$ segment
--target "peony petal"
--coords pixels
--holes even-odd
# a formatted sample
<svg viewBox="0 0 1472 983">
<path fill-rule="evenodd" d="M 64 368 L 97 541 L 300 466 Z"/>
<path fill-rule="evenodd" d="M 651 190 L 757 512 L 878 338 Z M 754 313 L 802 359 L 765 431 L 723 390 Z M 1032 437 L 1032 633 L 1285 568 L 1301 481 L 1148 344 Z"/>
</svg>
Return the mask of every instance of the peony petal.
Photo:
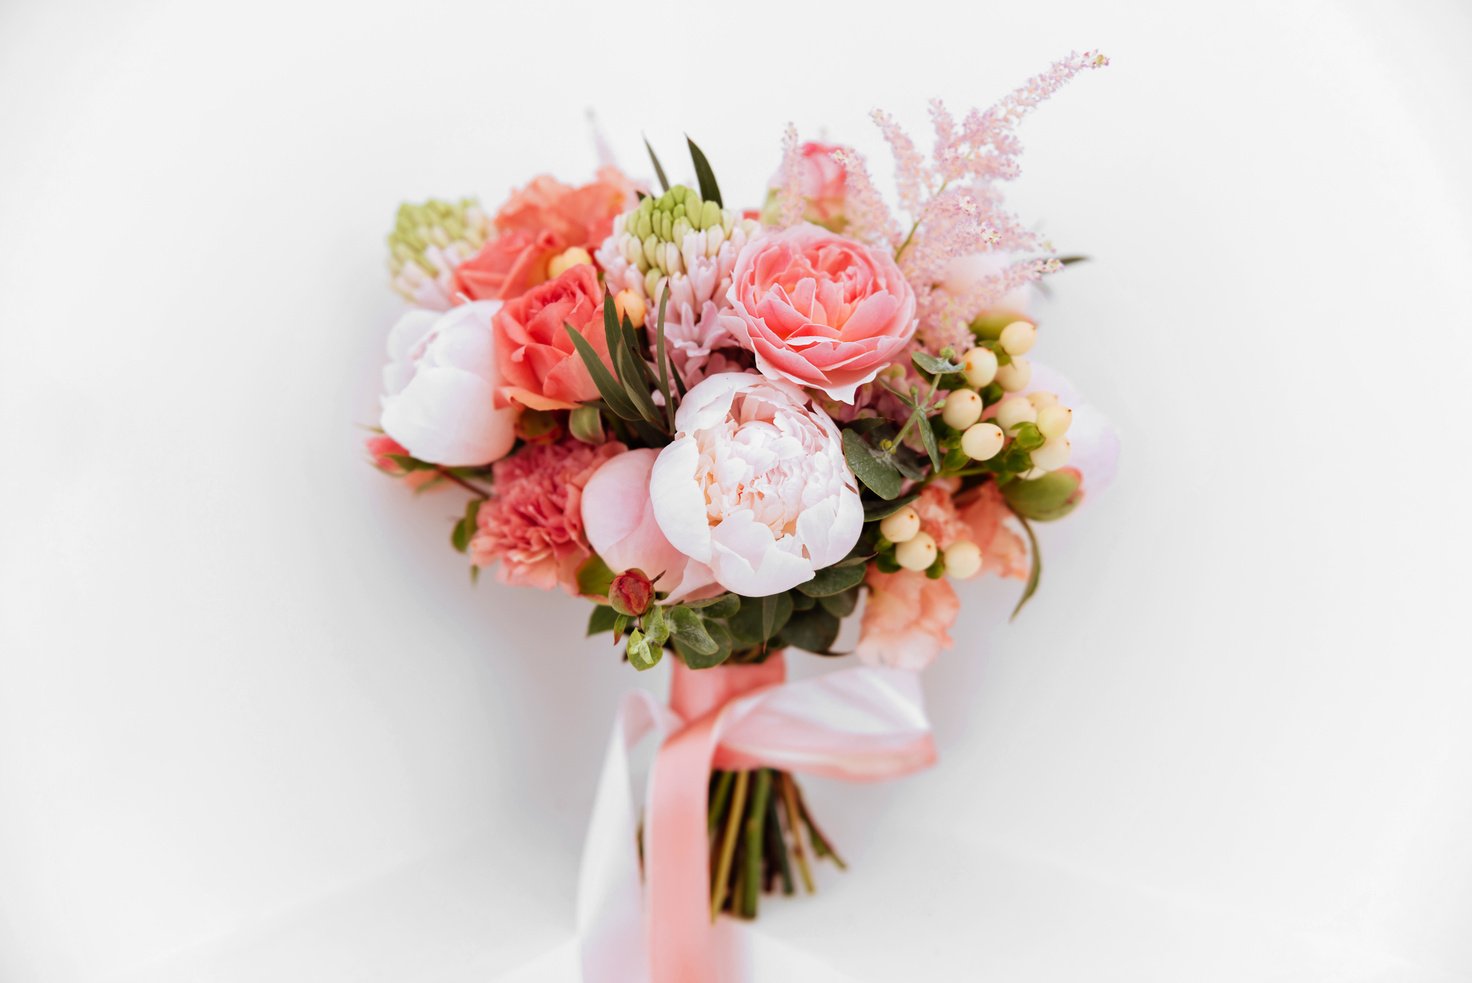
<svg viewBox="0 0 1472 983">
<path fill-rule="evenodd" d="M 699 451 L 694 438 L 681 436 L 660 451 L 651 472 L 649 493 L 658 525 L 670 543 L 683 554 L 704 563 L 711 561 L 711 532 L 702 489 L 695 479 L 699 461 Z M 684 412 L 686 404 L 682 404 L 680 412 Z"/>
<path fill-rule="evenodd" d="M 385 398 L 381 420 L 382 429 L 418 459 L 447 466 L 478 466 L 497 460 L 509 452 L 515 440 L 513 411 L 494 409 L 492 386 L 482 376 L 457 368 L 429 368 L 420 370 L 401 392 Z"/>
</svg>

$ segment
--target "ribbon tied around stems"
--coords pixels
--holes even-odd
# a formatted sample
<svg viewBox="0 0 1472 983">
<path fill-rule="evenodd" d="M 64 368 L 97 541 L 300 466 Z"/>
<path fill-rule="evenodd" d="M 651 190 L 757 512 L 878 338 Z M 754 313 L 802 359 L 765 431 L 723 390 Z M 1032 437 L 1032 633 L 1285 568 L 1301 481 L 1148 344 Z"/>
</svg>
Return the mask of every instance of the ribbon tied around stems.
<svg viewBox="0 0 1472 983">
<path fill-rule="evenodd" d="M 743 770 L 764 767 L 855 781 L 880 781 L 911 774 L 933 764 L 936 754 L 916 674 L 907 670 L 864 666 L 835 671 L 807 680 L 786 682 L 783 655 L 777 652 L 762 663 L 690 670 L 674 658 L 669 707 L 662 707 L 644 690 L 626 693 L 618 711 L 597 791 L 582 858 L 577 906 L 584 983 L 705 983 L 722 978 L 715 929 L 711 922 L 710 848 L 707 820 L 709 779 L 712 769 Z M 630 781 L 629 751 L 653 731 L 661 741 L 649 779 L 641 874 L 638 813 Z"/>
</svg>

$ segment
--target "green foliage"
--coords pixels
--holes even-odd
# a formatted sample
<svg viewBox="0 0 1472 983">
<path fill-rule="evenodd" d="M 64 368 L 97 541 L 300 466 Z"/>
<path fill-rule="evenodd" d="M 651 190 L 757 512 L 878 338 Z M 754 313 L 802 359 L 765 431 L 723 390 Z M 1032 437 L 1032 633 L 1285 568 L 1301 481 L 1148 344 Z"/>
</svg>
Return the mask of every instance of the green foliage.
<svg viewBox="0 0 1472 983">
<path fill-rule="evenodd" d="M 630 663 L 639 671 L 644 671 L 657 665 L 663 655 L 663 647 L 652 643 L 641 630 L 636 629 L 630 633 L 626 649 L 626 653 Z"/>
<path fill-rule="evenodd" d="M 1029 452 L 1042 446 L 1046 439 L 1034 422 L 1023 422 L 1016 427 L 1013 432 L 1015 446 Z"/>
<path fill-rule="evenodd" d="M 942 464 L 941 456 L 930 420 L 922 409 L 917 406 L 912 412 L 912 420 L 920 433 L 923 445 L 934 469 L 939 470 Z"/>
<path fill-rule="evenodd" d="M 576 582 L 579 594 L 592 597 L 606 597 L 615 574 L 600 557 L 595 554 L 586 559 L 576 572 Z"/>
<path fill-rule="evenodd" d="M 836 617 L 842 619 L 852 614 L 856 607 L 860 593 L 859 587 L 855 587 L 843 592 L 825 596 L 818 598 L 819 605 L 825 610 Z"/>
<path fill-rule="evenodd" d="M 606 439 L 600 410 L 594 405 L 581 405 L 571 411 L 569 421 L 569 432 L 576 439 L 586 444 L 597 445 L 604 443 Z"/>
<path fill-rule="evenodd" d="M 961 371 L 963 367 L 960 363 L 924 352 L 918 351 L 911 354 L 912 361 L 920 370 L 932 376 L 938 376 Z"/>
<path fill-rule="evenodd" d="M 867 523 L 879 521 L 898 511 L 918 498 L 919 492 L 911 492 L 891 500 L 869 501 L 864 503 L 864 521 Z M 969 458 L 965 459 L 969 462 Z"/>
<path fill-rule="evenodd" d="M 902 476 L 891 455 L 873 448 L 857 430 L 851 428 L 843 431 L 842 442 L 846 462 L 859 480 L 882 499 L 893 500 L 899 495 L 903 484 Z"/>
<path fill-rule="evenodd" d="M 840 618 L 820 606 L 810 611 L 794 615 L 783 629 L 778 640 L 773 644 L 777 647 L 794 647 L 818 654 L 831 654 L 831 647 L 836 640 L 841 626 Z"/>
<path fill-rule="evenodd" d="M 1025 531 L 1029 545 L 1030 571 L 1022 594 L 1009 619 L 1014 620 L 1025 605 L 1035 593 L 1038 587 L 1042 571 L 1042 562 L 1036 537 L 1030 524 L 1026 519 L 1019 517 L 1019 522 Z"/>
<path fill-rule="evenodd" d="M 1016 513 L 1024 518 L 1039 521 L 1052 521 L 1063 517 L 1071 512 L 1077 503 L 1077 496 L 1082 476 L 1074 469 L 1063 469 L 1048 473 L 1035 480 L 1014 480 L 1003 485 L 1001 489 L 1009 507 Z"/>
<path fill-rule="evenodd" d="M 856 564 L 832 566 L 818 571 L 811 580 L 799 585 L 796 589 L 801 593 L 815 598 L 839 594 L 856 586 L 863 582 L 866 572 L 866 565 L 861 562 Z"/>
<path fill-rule="evenodd" d="M 587 628 L 587 636 L 592 637 L 604 632 L 613 631 L 619 616 L 614 609 L 606 605 L 599 605 L 594 607 L 590 615 Z"/>
<path fill-rule="evenodd" d="M 667 176 L 654 150 L 645 136 L 644 144 L 653 165 L 657 179 L 663 191 L 669 191 L 670 185 Z"/>
<path fill-rule="evenodd" d="M 706 201 L 713 201 L 719 206 L 724 207 L 714 173 L 705 155 L 695 143 L 687 136 L 687 143 L 694 167 L 699 187 L 700 197 Z"/>
<path fill-rule="evenodd" d="M 746 647 L 762 645 L 770 640 L 786 623 L 793 613 L 792 599 L 786 592 L 765 598 L 741 598 L 739 611 L 729 619 L 729 625 L 735 644 Z"/>
<path fill-rule="evenodd" d="M 477 516 L 480 505 L 484 500 L 480 498 L 471 498 L 467 503 L 463 516 L 457 521 L 452 530 L 451 537 L 451 545 L 458 552 L 463 553 L 467 551 L 469 543 L 477 528 Z"/>
</svg>

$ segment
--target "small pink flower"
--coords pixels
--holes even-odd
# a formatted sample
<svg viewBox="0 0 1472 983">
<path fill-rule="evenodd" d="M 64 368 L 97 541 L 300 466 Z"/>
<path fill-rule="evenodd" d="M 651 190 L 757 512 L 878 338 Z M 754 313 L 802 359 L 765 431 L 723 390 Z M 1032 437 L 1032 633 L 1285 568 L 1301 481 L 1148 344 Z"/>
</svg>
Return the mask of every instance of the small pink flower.
<svg viewBox="0 0 1472 983">
<path fill-rule="evenodd" d="M 956 593 L 945 578 L 931 579 L 921 572 L 905 570 L 886 575 L 872 566 L 866 578 L 870 589 L 861 620 L 860 637 L 855 651 L 862 662 L 914 670 L 924 669 L 954 643 L 948 633 L 959 613 L 960 605 Z"/>
<path fill-rule="evenodd" d="M 416 490 L 435 481 L 440 475 L 435 470 L 423 470 L 407 471 L 394 457 L 410 456 L 408 450 L 392 438 L 384 434 L 374 434 L 367 438 L 365 446 L 375 468 L 392 477 L 403 479 L 407 486 Z"/>
<path fill-rule="evenodd" d="M 983 560 L 982 571 L 1002 577 L 1024 579 L 1028 576 L 1029 564 L 1027 548 L 1020 534 L 1008 524 L 1014 517 L 995 482 L 988 482 L 977 489 L 975 497 L 959 510 L 959 518 L 969 529 L 969 538 L 981 549 Z"/>
<path fill-rule="evenodd" d="M 799 147 L 797 182 L 805 207 L 804 218 L 827 228 L 836 229 L 841 227 L 846 188 L 846 170 L 832 155 L 843 148 L 838 145 L 809 141 Z M 787 176 L 780 170 L 770 181 L 772 188 L 779 188 Z"/>
<path fill-rule="evenodd" d="M 915 293 L 887 254 L 806 223 L 756 238 L 738 255 L 729 296 L 733 308 L 720 316 L 730 333 L 755 354 L 759 370 L 768 377 L 820 390 L 843 403 L 853 403 L 858 387 L 874 379 L 881 370 L 901 357 L 916 328 Z"/>
<path fill-rule="evenodd" d="M 585 535 L 581 511 L 583 489 L 592 475 L 605 461 L 625 451 L 623 444 L 612 442 L 594 447 L 572 439 L 553 444 L 528 446 L 493 466 L 493 496 L 481 505 L 477 517 L 478 531 L 469 543 L 472 562 L 481 568 L 499 562 L 498 575 L 503 582 L 549 589 L 561 585 L 569 594 L 577 594 L 576 570 L 592 553 Z"/>
</svg>

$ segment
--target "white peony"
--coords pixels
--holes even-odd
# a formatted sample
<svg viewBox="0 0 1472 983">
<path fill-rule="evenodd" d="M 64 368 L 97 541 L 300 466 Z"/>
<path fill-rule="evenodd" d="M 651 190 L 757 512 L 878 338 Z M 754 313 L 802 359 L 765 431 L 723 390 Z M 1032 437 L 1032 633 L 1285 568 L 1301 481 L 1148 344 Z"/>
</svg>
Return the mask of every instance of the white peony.
<svg viewBox="0 0 1472 983">
<path fill-rule="evenodd" d="M 864 521 L 857 483 L 843 457 L 840 434 L 833 422 L 796 387 L 751 373 L 724 373 L 708 377 L 690 390 L 677 410 L 675 440 L 660 452 L 651 474 L 650 489 L 655 518 L 668 541 L 685 555 L 709 567 L 719 585 L 741 595 L 757 597 L 780 593 L 808 580 L 818 570 L 843 559 L 858 541 Z"/>
<path fill-rule="evenodd" d="M 390 360 L 383 371 L 381 428 L 417 459 L 447 466 L 475 466 L 488 464 L 508 454 L 515 440 L 513 410 L 494 408 L 494 389 L 499 380 L 490 321 L 501 302 L 481 301 L 462 305 L 445 312 L 412 310 L 404 314 L 391 330 L 387 346 Z"/>
</svg>

